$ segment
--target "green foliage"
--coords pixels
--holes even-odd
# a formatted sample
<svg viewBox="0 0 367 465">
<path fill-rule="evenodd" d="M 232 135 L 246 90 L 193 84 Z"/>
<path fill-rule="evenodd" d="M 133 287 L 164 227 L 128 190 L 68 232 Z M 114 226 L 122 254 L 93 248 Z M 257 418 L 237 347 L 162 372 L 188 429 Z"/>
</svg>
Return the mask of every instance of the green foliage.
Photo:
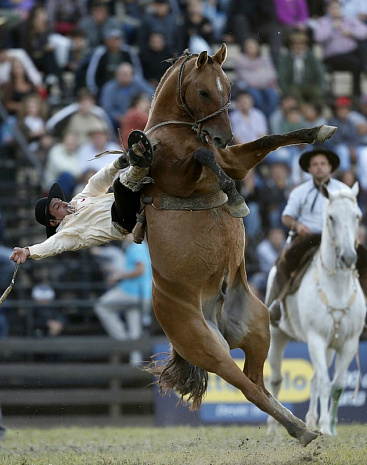
<svg viewBox="0 0 367 465">
<path fill-rule="evenodd" d="M 57 428 L 46 430 L 28 429 L 10 430 L 0 444 L 0 465 L 260 465 L 304 465 L 304 463 L 330 465 L 361 465 L 367 461 L 367 444 L 366 425 L 338 425 L 338 437 L 321 436 L 305 448 L 301 447 L 296 440 L 289 437 L 282 428 L 276 437 L 266 437 L 266 426 L 258 427 L 240 427 L 236 426 L 206 427 L 144 428 L 133 427 L 129 428 Z"/>
</svg>

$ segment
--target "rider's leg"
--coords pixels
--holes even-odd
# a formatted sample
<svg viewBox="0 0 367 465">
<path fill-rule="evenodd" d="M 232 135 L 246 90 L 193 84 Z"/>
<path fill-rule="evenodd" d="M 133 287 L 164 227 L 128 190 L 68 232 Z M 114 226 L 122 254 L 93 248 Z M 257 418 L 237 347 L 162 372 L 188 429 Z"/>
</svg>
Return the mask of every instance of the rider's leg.
<svg viewBox="0 0 367 465">
<path fill-rule="evenodd" d="M 363 291 L 365 296 L 367 297 L 367 247 L 361 244 L 358 246 L 357 253 L 357 262 L 356 266 L 359 274 L 359 280 Z"/>
<path fill-rule="evenodd" d="M 319 246 L 321 241 L 321 234 L 313 234 L 304 237 L 296 236 L 289 247 L 282 252 L 276 264 L 277 269 L 269 296 L 267 300 L 267 305 L 269 306 L 271 323 L 276 326 L 281 316 L 280 306 L 280 302 L 286 293 L 288 284 L 292 274 L 299 266 L 307 251 L 314 247 Z"/>
</svg>

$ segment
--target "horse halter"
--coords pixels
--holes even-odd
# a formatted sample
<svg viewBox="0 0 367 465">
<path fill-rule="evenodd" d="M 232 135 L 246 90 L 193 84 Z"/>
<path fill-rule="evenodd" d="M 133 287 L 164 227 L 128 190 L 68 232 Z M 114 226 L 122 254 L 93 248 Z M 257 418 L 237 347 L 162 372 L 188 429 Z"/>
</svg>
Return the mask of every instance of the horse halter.
<svg viewBox="0 0 367 465">
<path fill-rule="evenodd" d="M 157 124 L 149 129 L 146 133 L 147 134 L 156 129 L 162 126 L 170 124 L 178 124 L 191 125 L 191 129 L 199 136 L 201 129 L 201 124 L 206 121 L 218 115 L 224 111 L 227 110 L 231 103 L 230 98 L 226 104 L 216 111 L 200 119 L 196 119 L 188 107 L 183 97 L 182 92 L 182 78 L 184 69 L 186 64 L 189 59 L 196 55 L 189 54 L 188 50 L 185 50 L 184 55 L 184 59 L 180 66 L 178 74 L 178 90 L 180 101 L 180 106 L 186 111 L 193 121 L 194 123 L 190 122 L 182 121 L 171 120 L 162 122 Z"/>
<path fill-rule="evenodd" d="M 200 119 L 196 119 L 192 113 L 189 109 L 183 97 L 182 92 L 182 77 L 183 73 L 186 63 L 193 55 L 187 54 L 180 67 L 178 75 L 178 89 L 181 105 L 186 111 L 193 120 L 194 122 L 192 129 L 198 133 L 200 132 L 201 127 L 201 123 L 210 119 L 218 115 L 227 109 L 231 103 L 230 98 L 227 103 L 218 110 Z"/>
<path fill-rule="evenodd" d="M 320 251 L 319 256 L 321 265 L 325 272 L 331 276 L 335 275 L 337 271 L 340 267 L 339 268 L 338 264 L 336 260 L 335 268 L 331 271 L 326 268 L 322 255 L 321 250 Z M 331 244 L 334 250 L 337 251 L 338 247 L 335 241 L 335 237 L 332 230 L 330 229 L 330 225 L 328 220 L 326 220 L 326 222 L 327 230 L 330 236 L 331 240 Z M 347 198 L 353 202 L 353 203 L 357 203 L 356 199 L 352 196 L 347 193 L 340 192 L 339 196 Z M 329 208 L 332 201 L 333 200 L 329 199 L 329 204 L 327 208 L 326 214 L 328 214 Z M 356 247 L 358 243 L 358 240 L 356 240 Z M 354 264 L 351 268 L 353 269 Z"/>
</svg>

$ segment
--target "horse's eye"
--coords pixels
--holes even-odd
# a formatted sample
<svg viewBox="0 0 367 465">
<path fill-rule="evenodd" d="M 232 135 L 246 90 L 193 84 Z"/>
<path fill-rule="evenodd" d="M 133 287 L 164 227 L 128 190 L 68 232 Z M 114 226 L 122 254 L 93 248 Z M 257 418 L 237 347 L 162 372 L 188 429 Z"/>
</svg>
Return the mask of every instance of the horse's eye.
<svg viewBox="0 0 367 465">
<path fill-rule="evenodd" d="M 204 97 L 205 98 L 209 98 L 209 92 L 205 91 L 206 90 L 202 90 L 200 91 L 199 92 L 200 96 Z"/>
<path fill-rule="evenodd" d="M 331 222 L 335 221 L 334 220 L 333 216 L 331 215 L 328 216 L 328 217 Z"/>
</svg>

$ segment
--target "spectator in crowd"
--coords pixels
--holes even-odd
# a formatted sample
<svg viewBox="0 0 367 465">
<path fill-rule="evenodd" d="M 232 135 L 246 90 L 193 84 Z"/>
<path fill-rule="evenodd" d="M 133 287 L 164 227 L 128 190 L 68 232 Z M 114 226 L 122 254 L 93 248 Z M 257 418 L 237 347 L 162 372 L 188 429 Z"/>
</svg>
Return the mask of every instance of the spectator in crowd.
<svg viewBox="0 0 367 465">
<path fill-rule="evenodd" d="M 3 291 L 8 287 L 11 281 L 12 275 L 14 271 L 14 266 L 9 260 L 11 249 L 6 246 L 4 242 L 5 235 L 6 223 L 4 213 L 0 209 L 0 287 L 0 291 L 1 295 Z M 8 321 L 6 313 L 7 307 L 6 308 L 7 303 L 5 300 L 3 304 L 0 308 L 0 339 L 8 337 L 9 326 L 8 328 Z M 0 439 L 2 436 L 2 424 L 1 407 L 0 410 Z"/>
<path fill-rule="evenodd" d="M 358 101 L 357 108 L 354 109 L 352 108 L 348 116 L 348 117 L 353 123 L 356 127 L 359 135 L 359 141 L 360 145 L 367 146 L 367 95 L 362 95 Z"/>
<path fill-rule="evenodd" d="M 171 8 L 169 0 L 153 0 L 152 7 L 152 11 L 148 11 L 143 15 L 140 29 L 138 35 L 138 44 L 139 50 L 143 50 L 148 42 L 150 34 L 153 32 L 158 32 L 164 35 L 167 47 L 175 53 L 181 54 L 183 50 L 182 26 L 180 23 L 180 18 L 178 14 L 171 11 Z"/>
<path fill-rule="evenodd" d="M 285 244 L 285 233 L 283 229 L 274 227 L 270 229 L 264 239 L 255 247 L 255 251 L 259 265 L 259 271 L 251 276 L 249 283 L 250 287 L 263 302 L 265 297 L 268 275 L 272 267 L 275 263 Z"/>
<path fill-rule="evenodd" d="M 86 87 L 86 73 L 90 58 L 90 53 L 88 53 L 88 45 L 86 37 L 83 31 L 79 28 L 75 28 L 70 32 L 68 36 L 70 40 L 70 46 L 66 63 L 65 70 L 71 73 L 74 77 L 74 82 L 73 97 L 77 93 L 79 89 Z"/>
<path fill-rule="evenodd" d="M 103 167 L 107 162 L 111 162 L 116 158 L 116 154 L 110 154 L 100 158 L 94 159 L 92 158 L 96 155 L 106 151 L 118 151 L 122 149 L 116 142 L 110 139 L 110 133 L 106 127 L 102 128 L 91 128 L 89 132 L 89 140 L 81 145 L 78 149 L 79 172 L 89 169 L 93 169 L 97 171 L 103 168 Z"/>
<path fill-rule="evenodd" d="M 115 8 L 116 12 L 115 13 L 118 17 L 121 22 L 124 35 L 126 39 L 126 43 L 130 45 L 135 45 L 137 42 L 137 37 L 138 33 L 141 23 L 141 19 L 143 15 L 146 8 L 146 5 L 142 2 L 135 0 L 125 0 L 118 5 L 118 9 Z"/>
<path fill-rule="evenodd" d="M 331 140 L 327 141 L 326 145 L 336 152 L 340 160 L 340 165 L 339 167 L 340 171 L 350 170 L 352 163 L 355 163 L 356 159 L 356 148 L 359 144 L 359 135 L 355 124 L 348 118 L 351 111 L 352 103 L 349 97 L 342 96 L 335 99 L 333 107 L 333 116 L 328 120 L 328 124 L 338 127 L 338 130 Z"/>
<path fill-rule="evenodd" d="M 302 114 L 304 127 L 308 127 L 310 128 L 327 124 L 327 120 L 325 116 L 323 116 L 323 106 L 321 103 L 313 101 L 304 102 L 300 105 L 300 109 Z"/>
<path fill-rule="evenodd" d="M 367 23 L 367 3 L 362 0 L 339 0 L 342 10 L 343 14 L 347 17 L 351 17 L 359 19 L 362 23 Z"/>
<path fill-rule="evenodd" d="M 285 119 L 285 115 L 288 109 L 294 107 L 299 107 L 299 103 L 295 96 L 287 93 L 280 96 L 280 103 L 276 109 L 272 114 L 269 119 L 270 131 L 274 134 L 281 134 L 283 129 Z"/>
<path fill-rule="evenodd" d="M 249 0 L 243 1 L 233 0 L 229 0 L 227 8 L 227 16 L 226 25 L 224 31 L 224 40 L 229 43 L 236 43 L 241 46 L 246 38 L 255 36 L 259 37 L 259 42 L 269 45 L 272 58 L 275 65 L 277 64 L 281 46 L 281 42 L 278 25 L 277 26 L 275 8 L 273 0 Z"/>
<path fill-rule="evenodd" d="M 1 99 L 8 113 L 12 115 L 16 116 L 21 106 L 22 99 L 26 96 L 37 92 L 37 88 L 29 79 L 24 66 L 20 60 L 16 58 L 12 60 L 10 75 L 8 81 L 3 83 L 0 88 Z"/>
<path fill-rule="evenodd" d="M 223 35 L 227 17 L 227 10 L 228 0 L 203 0 L 203 12 L 204 16 L 208 18 L 213 26 L 213 40 L 216 42 L 221 42 L 223 39 Z"/>
<path fill-rule="evenodd" d="M 114 128 L 118 128 L 120 125 L 121 118 L 125 115 L 130 105 L 133 96 L 142 92 L 147 93 L 151 98 L 154 93 L 154 88 L 146 81 L 135 77 L 133 66 L 129 62 L 121 63 L 116 72 L 115 78 L 107 82 L 103 87 L 101 93 L 100 103 L 111 119 Z"/>
<path fill-rule="evenodd" d="M 307 0 L 274 0 L 277 21 L 283 45 L 287 43 L 289 36 L 294 30 L 306 32 L 308 28 L 309 14 Z"/>
<path fill-rule="evenodd" d="M 0 86 L 12 80 L 12 70 L 14 61 L 16 60 L 20 61 L 23 66 L 27 79 L 37 88 L 42 88 L 43 84 L 42 80 L 42 76 L 25 50 L 18 48 L 8 48 L 0 47 Z"/>
<path fill-rule="evenodd" d="M 106 31 L 112 30 L 121 29 L 121 23 L 114 17 L 110 15 L 107 2 L 105 2 L 98 0 L 93 0 L 91 4 L 90 11 L 88 15 L 80 19 L 77 25 L 84 33 L 87 40 L 89 51 L 92 52 L 97 47 L 103 44 Z"/>
<path fill-rule="evenodd" d="M 235 109 L 230 112 L 230 116 L 234 137 L 234 144 L 249 142 L 268 134 L 266 117 L 262 111 L 254 107 L 254 100 L 247 90 L 239 90 L 235 99 Z"/>
<path fill-rule="evenodd" d="M 68 36 L 76 26 L 78 22 L 88 14 L 87 4 L 86 0 L 48 0 L 45 3 L 49 23 L 51 30 L 62 35 Z"/>
<path fill-rule="evenodd" d="M 288 164 L 276 161 L 268 163 L 269 169 L 268 175 L 264 177 L 264 184 L 261 186 L 259 198 L 259 203 L 261 207 L 262 223 L 264 232 L 268 231 L 272 228 L 284 228 L 281 219 L 282 212 L 286 204 L 289 194 L 293 187 L 292 181 L 290 175 L 290 169 Z"/>
<path fill-rule="evenodd" d="M 53 288 L 47 284 L 37 284 L 32 289 L 31 296 L 36 306 L 34 307 L 33 311 L 32 320 L 33 320 L 29 326 L 27 333 L 28 336 L 45 337 L 56 337 L 62 334 L 62 333 L 65 328 L 66 321 L 64 316 L 52 303 L 55 299 L 56 294 Z"/>
<path fill-rule="evenodd" d="M 17 115 L 17 119 L 19 128 L 22 132 L 27 140 L 29 149 L 33 152 L 37 151 L 40 145 L 40 139 L 46 134 L 46 124 L 48 113 L 48 106 L 46 101 L 42 99 L 38 94 L 29 94 L 23 98 Z"/>
<path fill-rule="evenodd" d="M 133 51 L 129 45 L 124 44 L 124 40 L 122 34 L 121 29 L 111 29 L 104 32 L 104 44 L 96 48 L 92 55 L 87 69 L 86 78 L 87 85 L 90 91 L 98 98 L 104 84 L 115 77 L 117 70 L 121 63 L 129 63 L 133 66 L 136 79 L 142 75 L 141 63 L 138 56 Z"/>
<path fill-rule="evenodd" d="M 322 52 L 327 70 L 332 71 L 348 71 L 352 74 L 353 80 L 353 96 L 360 96 L 361 92 L 361 85 L 360 81 L 361 73 L 366 68 L 367 62 L 367 57 L 364 49 L 361 48 L 362 42 L 364 45 L 367 38 L 367 26 L 356 18 L 344 16 L 339 1 L 331 0 L 327 5 L 327 14 L 316 21 L 313 25 L 313 34 L 314 40 L 322 45 Z"/>
<path fill-rule="evenodd" d="M 244 40 L 241 52 L 237 57 L 234 63 L 235 77 L 236 85 L 247 90 L 253 98 L 255 106 L 263 112 L 267 118 L 274 112 L 279 102 L 279 96 L 277 82 L 277 73 L 271 58 L 267 52 L 261 51 L 259 43 L 255 38 L 250 37 Z"/>
<path fill-rule="evenodd" d="M 143 74 L 144 79 L 150 83 L 154 87 L 156 87 L 161 79 L 166 70 L 170 67 L 170 63 L 166 60 L 171 59 L 173 54 L 166 44 L 164 35 L 161 33 L 153 32 L 149 35 L 147 44 L 142 51 L 141 49 L 139 55 L 142 66 Z"/>
<path fill-rule="evenodd" d="M 284 112 L 284 118 L 283 122 L 281 126 L 281 134 L 283 134 L 301 129 L 304 127 L 304 123 L 302 114 L 300 106 L 293 106 L 289 108 Z"/>
<path fill-rule="evenodd" d="M 71 199 L 78 178 L 81 172 L 77 149 L 77 139 L 75 133 L 66 131 L 63 136 L 60 142 L 56 143 L 49 151 L 43 175 L 42 185 L 45 192 L 49 191 L 52 185 L 56 182 L 60 184 L 65 194 L 66 198 Z"/>
<path fill-rule="evenodd" d="M 325 70 L 323 64 L 315 55 L 308 45 L 309 37 L 305 32 L 297 31 L 289 34 L 289 47 L 288 51 L 281 55 L 278 68 L 279 78 L 279 85 L 283 94 L 288 92 L 293 94 L 300 101 L 315 101 L 322 102 L 325 89 Z"/>
<path fill-rule="evenodd" d="M 103 128 L 108 127 L 111 134 L 113 130 L 111 122 L 109 117 L 105 110 L 96 104 L 94 95 L 86 88 L 81 88 L 77 94 L 77 102 L 71 104 L 63 108 L 57 112 L 47 121 L 46 125 L 47 131 L 59 137 L 64 132 L 71 132 L 75 134 L 77 138 L 77 142 L 78 146 L 84 143 L 88 140 L 88 134 L 91 128 Z"/>
<path fill-rule="evenodd" d="M 118 283 L 99 298 L 95 306 L 95 311 L 102 325 L 110 336 L 118 340 L 139 339 L 142 337 L 142 323 L 144 314 L 149 314 L 151 310 L 152 289 L 151 288 L 152 276 L 150 258 L 147 243 L 135 244 L 131 235 L 124 240 L 125 252 L 125 270 L 114 275 L 110 281 Z M 130 363 L 139 365 L 142 361 L 142 354 L 138 351 L 132 351 L 130 354 Z M 126 324 L 122 320 L 120 316 L 120 312 L 123 314 Z"/>
<path fill-rule="evenodd" d="M 311 21 L 320 17 L 324 15 L 325 13 L 325 6 L 327 2 L 320 2 L 320 0 L 307 0 L 308 9 L 310 18 L 311 18 Z"/>
<path fill-rule="evenodd" d="M 150 97 L 144 93 L 139 93 L 132 98 L 130 107 L 120 121 L 121 126 L 120 127 L 123 141 L 126 147 L 128 146 L 128 136 L 132 130 L 141 130 L 143 131 L 146 125 L 148 118 L 151 101 Z"/>
<path fill-rule="evenodd" d="M 263 232 L 262 216 L 260 203 L 261 195 L 261 186 L 262 186 L 260 178 L 256 169 L 251 169 L 248 173 L 245 178 L 238 182 L 237 183 L 237 189 L 244 198 L 250 210 L 251 214 L 247 216 L 243 219 L 246 230 L 246 235 L 251 241 L 259 239 Z"/>
<path fill-rule="evenodd" d="M 213 27 L 209 19 L 203 14 L 203 5 L 202 0 L 187 0 L 186 11 L 183 17 L 183 47 L 184 49 L 188 48 L 191 53 L 199 53 L 205 49 L 210 54 L 212 53 L 211 46 L 214 36 L 213 31 Z"/>
<path fill-rule="evenodd" d="M 51 31 L 46 9 L 43 5 L 37 4 L 31 10 L 28 18 L 23 24 L 21 35 L 21 48 L 25 49 L 36 66 L 38 70 L 44 74 L 44 80 L 49 86 L 56 80 L 62 88 L 63 84 L 62 79 L 62 71 L 56 59 L 56 49 L 51 39 Z"/>
<path fill-rule="evenodd" d="M 81 193 L 88 182 L 97 172 L 98 171 L 92 168 L 86 168 L 81 174 L 78 178 L 75 186 L 73 192 L 73 197 Z"/>
</svg>

